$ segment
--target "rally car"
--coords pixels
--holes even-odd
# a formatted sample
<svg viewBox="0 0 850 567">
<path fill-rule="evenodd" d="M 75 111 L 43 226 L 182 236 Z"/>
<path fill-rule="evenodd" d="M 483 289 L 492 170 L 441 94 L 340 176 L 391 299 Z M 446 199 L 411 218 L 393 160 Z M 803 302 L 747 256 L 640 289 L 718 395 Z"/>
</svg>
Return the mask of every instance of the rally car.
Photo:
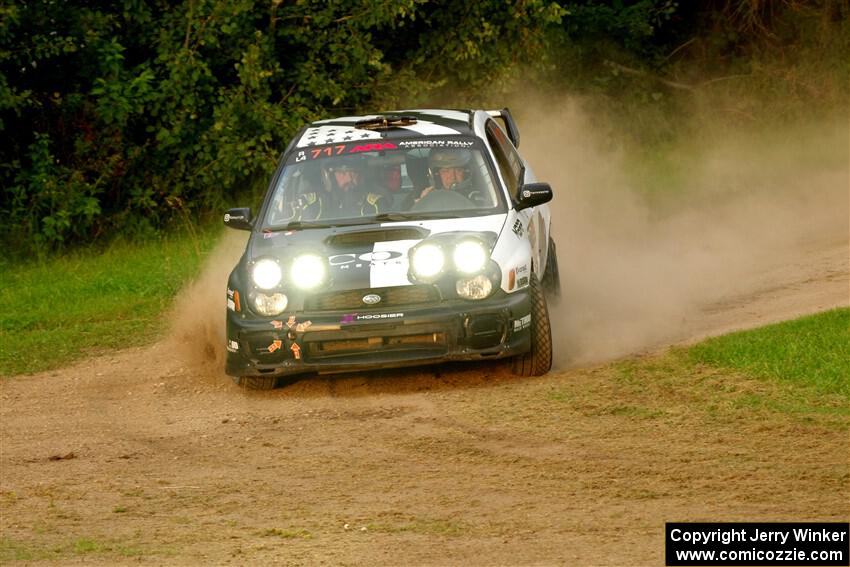
<svg viewBox="0 0 850 567">
<path fill-rule="evenodd" d="M 514 373 L 525 376 L 546 374 L 551 368 L 552 346 L 547 300 L 559 294 L 558 270 L 548 204 L 553 195 L 549 185 L 537 181 L 528 163 L 518 154 L 519 131 L 508 109 L 491 111 L 422 109 L 320 120 L 304 127 L 286 147 L 257 215 L 248 208 L 230 209 L 223 217 L 227 227 L 252 231 L 245 251 L 227 284 L 226 371 L 238 384 L 251 389 L 273 389 L 283 377 L 304 374 L 344 372 L 462 360 L 511 359 Z"/>
</svg>

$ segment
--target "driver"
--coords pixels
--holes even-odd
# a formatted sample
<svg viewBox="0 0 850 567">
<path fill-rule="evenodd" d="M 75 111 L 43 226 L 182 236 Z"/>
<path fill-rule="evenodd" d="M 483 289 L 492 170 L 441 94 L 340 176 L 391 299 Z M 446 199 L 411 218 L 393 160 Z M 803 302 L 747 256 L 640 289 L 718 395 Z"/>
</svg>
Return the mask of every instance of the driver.
<svg viewBox="0 0 850 567">
<path fill-rule="evenodd" d="M 438 190 L 449 190 L 468 198 L 473 188 L 469 167 L 471 156 L 469 150 L 432 150 L 429 159 L 429 166 L 433 185 L 425 188 L 413 202 L 417 203 L 433 191 Z"/>
</svg>

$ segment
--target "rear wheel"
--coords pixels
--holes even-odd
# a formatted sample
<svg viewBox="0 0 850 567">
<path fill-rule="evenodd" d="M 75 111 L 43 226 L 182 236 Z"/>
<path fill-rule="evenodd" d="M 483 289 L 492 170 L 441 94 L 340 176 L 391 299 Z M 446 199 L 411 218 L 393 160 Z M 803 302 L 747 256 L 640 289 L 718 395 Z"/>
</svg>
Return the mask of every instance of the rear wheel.
<svg viewBox="0 0 850 567">
<path fill-rule="evenodd" d="M 512 370 L 514 374 L 522 376 L 540 376 L 546 374 L 552 367 L 552 339 L 547 304 L 542 287 L 538 281 L 536 275 L 532 273 L 530 280 L 531 314 L 531 349 L 526 353 L 513 358 L 512 363 Z"/>
<path fill-rule="evenodd" d="M 547 265 L 542 278 L 542 283 L 545 293 L 549 296 L 556 299 L 560 298 L 561 291 L 557 257 L 556 246 L 554 241 L 550 236 L 549 240 L 547 256 Z"/>
<path fill-rule="evenodd" d="M 237 384 L 242 387 L 249 390 L 270 390 L 275 388 L 278 382 L 278 378 L 274 376 L 241 376 L 233 379 Z"/>
</svg>

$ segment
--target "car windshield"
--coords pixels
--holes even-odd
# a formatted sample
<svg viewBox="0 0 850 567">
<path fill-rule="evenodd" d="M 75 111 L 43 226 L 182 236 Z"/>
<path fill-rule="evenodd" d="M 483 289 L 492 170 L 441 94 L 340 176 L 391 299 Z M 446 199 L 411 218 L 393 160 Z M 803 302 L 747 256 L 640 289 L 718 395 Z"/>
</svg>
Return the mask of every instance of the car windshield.
<svg viewBox="0 0 850 567">
<path fill-rule="evenodd" d="M 383 140 L 320 145 L 296 149 L 289 155 L 275 186 L 262 226 L 264 230 L 268 230 L 376 222 L 476 216 L 505 212 L 503 193 L 497 189 L 489 160 L 485 156 L 481 142 L 474 138 L 453 136 L 444 138 L 420 138 L 405 140 Z"/>
</svg>

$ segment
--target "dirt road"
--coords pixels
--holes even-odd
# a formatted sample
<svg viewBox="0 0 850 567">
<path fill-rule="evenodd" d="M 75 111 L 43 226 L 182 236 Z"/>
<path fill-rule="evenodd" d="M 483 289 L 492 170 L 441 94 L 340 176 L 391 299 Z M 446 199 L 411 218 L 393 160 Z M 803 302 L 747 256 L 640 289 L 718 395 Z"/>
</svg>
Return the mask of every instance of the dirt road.
<svg viewBox="0 0 850 567">
<path fill-rule="evenodd" d="M 173 337 L 149 347 L 129 349 L 45 374 L 0 379 L 0 562 L 45 564 L 424 565 L 662 565 L 665 521 L 848 521 L 850 490 L 846 420 L 833 410 L 847 403 L 790 386 L 697 367 L 664 352 L 666 346 L 848 304 L 847 124 L 811 129 L 812 141 L 789 135 L 778 149 L 736 139 L 715 151 L 709 149 L 688 169 L 694 191 L 672 205 L 650 207 L 628 190 L 629 178 L 617 173 L 616 157 L 588 150 L 595 126 L 565 106 L 564 117 L 553 117 L 551 104 L 544 119 L 527 117 L 522 149 L 545 167 L 536 173 L 561 188 L 553 204 L 564 293 L 562 305 L 552 308 L 558 368 L 541 379 L 517 379 L 496 363 L 315 378 L 271 392 L 243 392 L 222 374 L 223 281 L 242 245 L 231 234 L 207 273 L 178 306 Z"/>
<path fill-rule="evenodd" d="M 558 371 L 540 379 L 518 380 L 497 364 L 316 378 L 268 393 L 243 392 L 217 371 L 194 365 L 168 341 L 150 347 L 130 349 L 58 371 L 0 381 L 1 481 L 0 558 L 28 563 L 88 564 L 417 565 L 662 565 L 664 521 L 847 520 L 850 473 L 847 458 L 847 423 L 827 412 L 788 414 L 740 404 L 743 395 L 783 399 L 785 387 L 700 368 L 695 374 L 674 359 L 649 355 L 619 364 Z M 801 251 L 800 262 L 777 266 L 749 291 L 706 307 L 701 323 L 680 339 L 848 304 L 847 241 L 841 239 Z"/>
</svg>

